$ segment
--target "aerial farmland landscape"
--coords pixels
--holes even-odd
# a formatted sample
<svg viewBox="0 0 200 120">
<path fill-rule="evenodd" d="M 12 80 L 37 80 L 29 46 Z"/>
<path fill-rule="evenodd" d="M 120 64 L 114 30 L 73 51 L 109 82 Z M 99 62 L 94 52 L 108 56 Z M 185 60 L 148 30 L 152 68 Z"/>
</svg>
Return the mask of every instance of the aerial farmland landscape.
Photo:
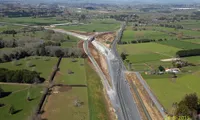
<svg viewBox="0 0 200 120">
<path fill-rule="evenodd" d="M 133 0 L 42 0 L 37 0 L 33 1 L 29 0 L 0 0 L 0 120 L 200 120 L 200 0 L 189 1 L 185 0 L 143 0 L 139 1 Z"/>
</svg>

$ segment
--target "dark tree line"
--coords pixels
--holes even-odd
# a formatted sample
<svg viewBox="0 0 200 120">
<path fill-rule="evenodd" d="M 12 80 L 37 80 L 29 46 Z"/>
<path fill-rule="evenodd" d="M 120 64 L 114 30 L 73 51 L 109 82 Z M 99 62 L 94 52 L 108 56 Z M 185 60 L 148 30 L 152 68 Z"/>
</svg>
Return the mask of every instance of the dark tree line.
<svg viewBox="0 0 200 120">
<path fill-rule="evenodd" d="M 157 39 L 159 40 L 151 39 L 140 39 L 136 40 L 133 40 L 129 42 L 124 41 L 120 43 L 125 44 L 131 44 L 144 43 L 153 42 L 160 41 L 164 41 L 165 40 L 166 41 L 168 39 Z"/>
<path fill-rule="evenodd" d="M 199 56 L 200 54 L 200 49 L 191 49 L 189 50 L 181 50 L 176 53 L 177 56 L 182 57 L 196 56 Z"/>
<path fill-rule="evenodd" d="M 17 31 L 13 30 L 5 30 L 1 33 L 4 34 L 17 34 Z"/>
<path fill-rule="evenodd" d="M 60 56 L 67 57 L 72 57 L 76 58 L 81 57 L 86 57 L 86 55 L 78 48 L 62 48 L 58 46 L 46 46 L 42 45 L 38 47 L 31 46 L 25 47 L 20 47 L 14 48 L 10 50 L 8 50 L 0 51 L 0 63 L 12 61 L 14 59 L 18 59 L 16 60 L 23 58 L 31 56 L 43 56 L 60 57 Z"/>
<path fill-rule="evenodd" d="M 161 27 L 173 28 L 178 29 L 183 29 L 183 26 L 181 25 L 176 25 L 164 24 L 160 24 Z"/>
<path fill-rule="evenodd" d="M 50 46 L 61 46 L 61 43 L 60 42 L 50 41 L 46 41 L 39 39 L 34 39 L 27 37 L 27 39 L 20 39 L 18 40 L 14 39 L 8 40 L 10 39 L 6 40 L 2 40 L 4 39 L 0 38 L 0 48 L 9 48 L 22 47 L 31 45 L 35 44 L 34 46 L 38 45 L 39 47 L 39 45 Z"/>
<path fill-rule="evenodd" d="M 139 17 L 139 16 L 135 14 L 129 15 L 124 14 L 122 15 L 111 15 L 110 18 L 120 21 L 123 21 L 134 22 L 138 21 Z"/>
<path fill-rule="evenodd" d="M 4 68 L 0 68 L 0 82 L 5 82 L 20 83 L 33 83 L 35 82 L 40 83 L 44 81 L 44 79 L 40 77 L 40 74 L 34 71 L 24 70 L 26 69 L 18 70 L 9 70 Z"/>
</svg>

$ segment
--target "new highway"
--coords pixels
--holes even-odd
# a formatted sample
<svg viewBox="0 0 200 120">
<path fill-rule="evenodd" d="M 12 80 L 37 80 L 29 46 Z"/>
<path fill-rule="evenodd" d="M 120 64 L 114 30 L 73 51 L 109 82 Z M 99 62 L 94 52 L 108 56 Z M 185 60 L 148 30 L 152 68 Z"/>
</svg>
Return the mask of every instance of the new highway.
<svg viewBox="0 0 200 120">
<path fill-rule="evenodd" d="M 125 68 L 121 59 L 116 50 L 116 45 L 118 41 L 118 38 L 114 40 L 112 49 L 107 48 L 103 45 L 95 41 L 96 40 L 92 41 L 94 38 L 94 36 L 88 36 L 80 35 L 76 33 L 69 32 L 59 29 L 51 29 L 57 32 L 63 33 L 77 37 L 83 40 L 84 40 L 84 42 L 83 46 L 84 50 L 95 67 L 100 77 L 101 77 L 102 83 L 107 92 L 108 95 L 117 115 L 117 119 L 120 120 L 141 120 L 141 117 L 138 110 L 134 99 L 131 93 L 130 86 L 126 80 L 124 74 Z M 90 53 L 90 51 L 88 47 L 88 42 L 91 42 L 97 50 L 103 54 L 106 58 L 109 69 L 109 73 L 111 78 L 112 83 L 111 87 L 108 83 L 108 81 L 97 63 L 93 57 Z"/>
</svg>

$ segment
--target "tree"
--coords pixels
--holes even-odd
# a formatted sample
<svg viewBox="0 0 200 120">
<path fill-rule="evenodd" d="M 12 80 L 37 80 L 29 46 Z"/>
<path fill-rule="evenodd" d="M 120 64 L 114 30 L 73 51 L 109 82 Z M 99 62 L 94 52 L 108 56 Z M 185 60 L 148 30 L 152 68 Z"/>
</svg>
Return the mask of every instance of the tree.
<svg viewBox="0 0 200 120">
<path fill-rule="evenodd" d="M 184 101 L 184 102 L 188 107 L 190 110 L 194 110 L 197 109 L 198 103 L 198 97 L 196 93 L 191 94 L 187 95 L 186 95 L 183 101 Z"/>
<path fill-rule="evenodd" d="M 30 96 L 30 92 L 31 86 L 30 86 L 27 93 L 27 101 L 31 101 Z"/>
<path fill-rule="evenodd" d="M 83 13 L 80 17 L 81 20 L 85 20 L 86 18 L 86 17 Z"/>
<path fill-rule="evenodd" d="M 14 114 L 15 110 L 14 106 L 12 104 L 9 109 L 9 114 L 12 114 L 10 115 Z"/>
<path fill-rule="evenodd" d="M 176 111 L 176 116 L 191 116 L 191 113 L 187 105 L 186 106 L 182 100 L 178 105 L 178 107 Z"/>
<path fill-rule="evenodd" d="M 0 99 L 2 95 L 2 94 L 4 91 L 1 87 L 0 85 Z"/>
<path fill-rule="evenodd" d="M 198 102 L 198 95 L 197 97 L 196 93 L 192 93 L 194 94 L 185 95 L 185 97 L 180 101 L 176 110 L 176 116 L 190 116 L 191 118 L 193 117 L 197 117 L 192 115 L 195 115 L 197 113 L 198 109 L 198 108 L 200 105 Z"/>
<path fill-rule="evenodd" d="M 70 38 L 71 37 L 67 36 L 67 40 L 70 40 Z"/>
<path fill-rule="evenodd" d="M 126 54 L 122 52 L 121 55 L 122 60 L 126 60 Z"/>
<path fill-rule="evenodd" d="M 164 67 L 160 65 L 158 68 L 160 70 L 158 71 L 165 72 L 165 68 Z"/>
</svg>

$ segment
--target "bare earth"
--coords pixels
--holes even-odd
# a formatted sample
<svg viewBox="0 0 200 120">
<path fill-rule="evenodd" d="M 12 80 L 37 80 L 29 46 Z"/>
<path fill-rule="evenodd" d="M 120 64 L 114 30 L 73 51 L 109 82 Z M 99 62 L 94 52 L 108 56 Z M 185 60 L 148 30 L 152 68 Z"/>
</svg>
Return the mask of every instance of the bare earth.
<svg viewBox="0 0 200 120">
<path fill-rule="evenodd" d="M 102 34 L 96 37 L 96 40 L 100 42 L 104 45 L 109 48 L 111 47 L 111 44 L 114 40 L 116 36 L 116 33 L 114 32 L 110 32 L 108 33 Z"/>
</svg>

